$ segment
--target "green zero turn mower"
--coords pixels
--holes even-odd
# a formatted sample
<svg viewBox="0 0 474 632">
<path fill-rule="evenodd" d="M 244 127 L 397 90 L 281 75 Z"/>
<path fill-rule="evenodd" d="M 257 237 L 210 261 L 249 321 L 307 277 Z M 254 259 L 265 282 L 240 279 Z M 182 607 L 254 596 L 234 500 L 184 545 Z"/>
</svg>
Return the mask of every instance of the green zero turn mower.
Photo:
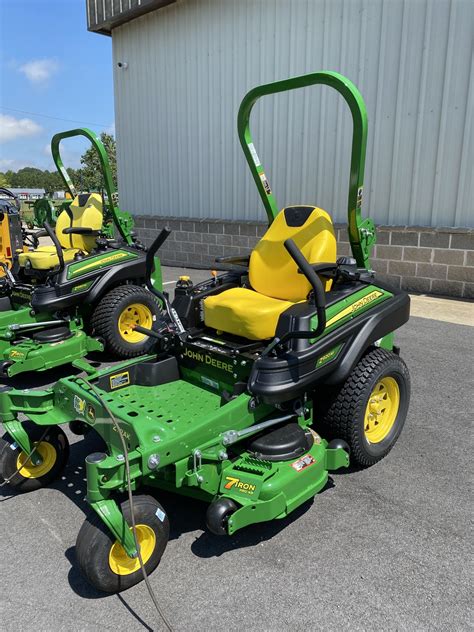
<svg viewBox="0 0 474 632">
<path fill-rule="evenodd" d="M 27 371 L 40 371 L 80 360 L 91 351 L 101 351 L 105 348 L 120 358 L 134 357 L 150 350 L 154 340 L 132 329 L 137 324 L 150 329 L 162 311 L 156 299 L 144 286 L 146 251 L 132 234 L 133 220 L 129 214 L 120 210 L 105 148 L 97 136 L 89 129 L 81 128 L 56 134 L 51 144 L 54 161 L 72 198 L 57 218 L 55 230 L 45 221 L 43 234 L 50 237 L 53 245 L 39 246 L 17 254 L 16 273 L 0 262 L 4 275 L 0 282 L 0 376 L 9 377 Z M 60 140 L 74 136 L 85 136 L 97 150 L 103 174 L 107 199 L 98 193 L 77 193 L 60 157 Z M 161 289 L 161 271 L 158 260 L 155 265 L 154 283 Z M 36 239 L 40 235 L 38 231 L 33 234 Z"/>
<path fill-rule="evenodd" d="M 409 296 L 376 280 L 367 260 L 375 237 L 374 222 L 360 219 L 367 126 L 365 106 L 359 91 L 349 80 L 334 72 L 320 72 L 254 88 L 245 96 L 237 116 L 240 141 L 268 215 L 269 228 L 249 257 L 220 259 L 227 272 L 195 286 L 185 277 L 178 282 L 172 304 L 147 281 L 164 305 L 164 318 L 149 330 L 138 325 L 134 330 L 155 339 L 155 352 L 108 369 L 64 378 L 48 391 L 22 391 L 4 387 L 0 395 L 0 417 L 7 431 L 0 449 L 0 474 L 15 488 L 26 491 L 47 484 L 59 474 L 67 458 L 67 439 L 57 425 L 80 420 L 104 439 L 108 449 L 87 456 L 87 498 L 92 510 L 79 532 L 76 547 L 77 564 L 88 580 L 100 590 L 116 593 L 142 580 L 142 563 L 148 574 L 156 568 L 168 542 L 169 520 L 161 504 L 149 495 L 132 496 L 131 491 L 146 485 L 207 501 L 207 529 L 218 535 L 232 534 L 250 524 L 283 518 L 324 488 L 330 471 L 353 464 L 362 467 L 373 465 L 388 453 L 400 435 L 408 410 L 410 387 L 408 371 L 393 341 L 393 331 L 409 319 Z M 348 205 L 349 233 L 353 256 L 336 259 L 336 238 L 328 213 L 312 205 L 291 206 L 279 211 L 252 141 L 249 126 L 251 109 L 259 97 L 321 83 L 336 89 L 349 104 L 354 124 Z M 164 228 L 147 254 L 147 271 L 151 272 L 154 254 L 170 232 Z M 129 500 L 120 504 L 119 495 L 129 489 Z M 19 421 L 20 412 L 30 420 L 25 425 Z"/>
</svg>

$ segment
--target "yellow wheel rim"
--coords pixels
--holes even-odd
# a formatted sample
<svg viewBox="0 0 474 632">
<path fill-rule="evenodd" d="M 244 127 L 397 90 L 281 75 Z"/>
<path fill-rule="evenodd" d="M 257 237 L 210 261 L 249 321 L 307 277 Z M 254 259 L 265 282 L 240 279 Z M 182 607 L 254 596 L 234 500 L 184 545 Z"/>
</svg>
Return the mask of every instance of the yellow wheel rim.
<svg viewBox="0 0 474 632">
<path fill-rule="evenodd" d="M 400 390 L 397 381 L 392 377 L 386 376 L 379 381 L 375 386 L 369 398 L 366 409 L 364 420 L 364 431 L 366 439 L 371 443 L 379 443 L 388 435 L 392 428 L 396 419 L 398 413 L 400 402 Z"/>
<path fill-rule="evenodd" d="M 140 564 L 138 558 L 130 558 L 119 541 L 115 541 L 110 550 L 109 555 L 109 565 L 112 571 L 116 574 L 124 576 L 135 572 L 140 569 Z M 137 539 L 139 544 L 143 563 L 144 565 L 149 560 L 155 548 L 156 542 L 156 537 L 152 528 L 146 525 L 140 524 L 136 526 Z"/>
<path fill-rule="evenodd" d="M 43 441 L 38 444 L 37 442 L 33 445 L 37 446 L 36 452 L 41 457 L 42 461 L 38 465 L 34 465 L 31 461 L 31 459 L 27 461 L 27 455 L 22 451 L 17 458 L 17 468 L 21 476 L 25 478 L 38 478 L 43 476 L 49 472 L 55 464 L 57 457 L 57 452 L 53 445 L 46 441 Z"/>
<path fill-rule="evenodd" d="M 145 305 L 138 303 L 133 303 L 125 308 L 119 316 L 118 329 L 121 336 L 128 343 L 136 344 L 144 340 L 147 337 L 143 334 L 134 330 L 136 325 L 149 329 L 151 328 L 153 321 L 153 315 L 150 309 Z"/>
</svg>

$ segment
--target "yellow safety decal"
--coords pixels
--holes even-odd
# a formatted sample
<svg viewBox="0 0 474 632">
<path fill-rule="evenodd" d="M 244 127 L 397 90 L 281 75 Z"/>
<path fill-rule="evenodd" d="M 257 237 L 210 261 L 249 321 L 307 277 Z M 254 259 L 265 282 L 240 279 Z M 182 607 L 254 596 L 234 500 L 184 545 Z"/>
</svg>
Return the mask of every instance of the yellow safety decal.
<svg viewBox="0 0 474 632">
<path fill-rule="evenodd" d="M 96 260 L 77 269 L 76 272 L 82 274 L 86 270 L 94 268 L 120 260 L 129 256 L 128 252 L 124 252 L 120 253 L 117 253 L 108 257 L 105 257 L 99 260 Z"/>
<path fill-rule="evenodd" d="M 110 376 L 110 388 L 113 389 L 129 385 L 130 383 L 130 376 L 128 371 L 126 371 Z"/>
<path fill-rule="evenodd" d="M 326 328 L 330 326 L 347 316 L 353 314 L 359 310 L 383 295 L 383 292 L 375 290 L 346 308 L 330 319 L 326 322 Z"/>
</svg>

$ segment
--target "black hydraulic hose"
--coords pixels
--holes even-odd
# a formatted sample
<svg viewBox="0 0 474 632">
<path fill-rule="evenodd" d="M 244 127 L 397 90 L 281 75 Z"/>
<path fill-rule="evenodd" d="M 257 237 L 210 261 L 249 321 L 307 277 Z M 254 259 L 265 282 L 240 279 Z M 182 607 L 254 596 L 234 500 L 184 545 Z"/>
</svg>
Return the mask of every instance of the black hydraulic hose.
<svg viewBox="0 0 474 632">
<path fill-rule="evenodd" d="M 48 235 L 53 242 L 56 249 L 57 255 L 59 260 L 59 264 L 60 268 L 59 271 L 63 271 L 65 263 L 64 262 L 64 258 L 61 245 L 55 233 L 47 221 L 44 222 L 44 227 Z"/>
<path fill-rule="evenodd" d="M 326 326 L 326 301 L 324 289 L 321 281 L 319 277 L 292 239 L 288 239 L 283 243 L 286 249 L 311 285 L 314 293 L 314 301 L 317 311 L 318 325 L 315 331 L 311 332 L 311 338 L 319 336 L 324 330 Z M 296 335 L 292 337 L 305 337 Z M 294 335 L 298 332 L 292 332 Z"/>
</svg>

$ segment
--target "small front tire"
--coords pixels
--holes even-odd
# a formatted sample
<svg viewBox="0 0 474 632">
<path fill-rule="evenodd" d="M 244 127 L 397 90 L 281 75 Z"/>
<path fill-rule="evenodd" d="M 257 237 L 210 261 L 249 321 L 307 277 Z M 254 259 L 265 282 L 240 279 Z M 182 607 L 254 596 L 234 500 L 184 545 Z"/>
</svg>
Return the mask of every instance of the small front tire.
<svg viewBox="0 0 474 632">
<path fill-rule="evenodd" d="M 127 589 L 141 581 L 143 576 L 138 558 L 130 558 L 95 511 L 84 522 L 78 534 L 76 544 L 76 557 L 80 570 L 85 577 L 96 589 L 108 593 L 116 593 Z M 142 558 L 147 575 L 153 572 L 160 562 L 169 538 L 169 523 L 168 518 L 160 504 L 152 496 L 143 495 L 132 498 L 138 539 L 141 549 Z M 121 510 L 128 524 L 132 525 L 130 504 L 128 500 L 121 504 Z"/>
<path fill-rule="evenodd" d="M 10 487 L 21 492 L 29 492 L 46 486 L 59 477 L 67 462 L 69 454 L 69 441 L 61 428 L 54 426 L 47 428 L 31 424 L 25 424 L 25 428 L 32 444 L 37 445 L 37 451 L 42 458 L 41 462 L 35 466 L 7 432 L 0 440 L 0 479 L 7 481 Z"/>
<path fill-rule="evenodd" d="M 208 530 L 214 534 L 219 536 L 228 535 L 228 522 L 230 517 L 238 508 L 238 506 L 232 499 L 223 497 L 213 501 L 209 506 L 206 513 L 206 523 Z"/>
</svg>

